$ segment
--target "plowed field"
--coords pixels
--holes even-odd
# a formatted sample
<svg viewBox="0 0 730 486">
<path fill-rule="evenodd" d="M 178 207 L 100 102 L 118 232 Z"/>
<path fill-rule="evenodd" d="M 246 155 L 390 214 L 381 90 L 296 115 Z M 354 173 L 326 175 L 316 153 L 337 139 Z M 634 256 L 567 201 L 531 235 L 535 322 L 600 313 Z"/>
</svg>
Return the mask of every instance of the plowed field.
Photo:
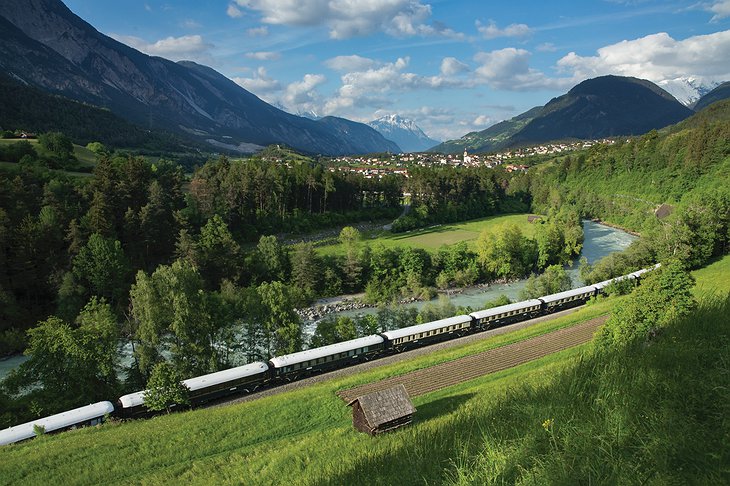
<svg viewBox="0 0 730 486">
<path fill-rule="evenodd" d="M 562 329 L 527 340 L 515 343 L 459 359 L 347 390 L 340 391 L 338 395 L 347 402 L 366 394 L 386 389 L 399 384 L 405 385 L 408 394 L 412 397 L 428 393 L 491 373 L 506 369 L 590 341 L 597 328 L 606 321 L 607 316 L 602 316 L 571 327 Z"/>
</svg>

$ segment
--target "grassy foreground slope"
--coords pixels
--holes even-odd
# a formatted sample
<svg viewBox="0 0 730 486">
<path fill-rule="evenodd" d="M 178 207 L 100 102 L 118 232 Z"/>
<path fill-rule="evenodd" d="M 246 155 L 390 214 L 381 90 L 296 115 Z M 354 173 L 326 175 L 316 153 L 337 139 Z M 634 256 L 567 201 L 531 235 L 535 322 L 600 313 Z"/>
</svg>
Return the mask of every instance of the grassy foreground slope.
<svg viewBox="0 0 730 486">
<path fill-rule="evenodd" d="M 600 314 L 611 306 L 611 299 L 592 305 L 571 316 L 497 338 L 282 395 L 229 407 L 175 414 L 121 425 L 111 424 L 37 439 L 23 444 L 0 448 L 0 483 L 59 484 L 219 484 L 441 484 L 530 483 L 559 484 L 590 483 L 719 484 L 730 480 L 730 451 L 725 447 L 730 428 L 730 396 L 727 384 L 730 359 L 729 301 L 709 298 L 691 318 L 673 324 L 648 343 L 641 343 L 601 357 L 586 352 L 589 346 L 562 352 L 528 364 L 415 398 L 417 412 L 413 426 L 375 439 L 352 431 L 348 408 L 333 394 L 338 390 L 452 359 Z M 712 286 L 706 279 L 730 265 L 729 256 L 695 275 L 704 290 Z M 721 277 L 720 290 L 730 284 Z"/>
</svg>

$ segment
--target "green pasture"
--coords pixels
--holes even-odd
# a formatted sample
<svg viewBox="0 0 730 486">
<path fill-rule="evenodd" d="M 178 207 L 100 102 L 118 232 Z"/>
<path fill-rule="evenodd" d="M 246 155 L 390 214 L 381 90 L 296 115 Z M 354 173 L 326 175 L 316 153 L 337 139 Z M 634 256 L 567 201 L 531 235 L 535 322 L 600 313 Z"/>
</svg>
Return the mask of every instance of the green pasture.
<svg viewBox="0 0 730 486">
<path fill-rule="evenodd" d="M 700 295 L 708 293 L 725 294 L 730 292 L 730 255 L 729 255 L 715 261 L 711 264 L 692 273 L 696 280 L 695 295 Z"/>
<path fill-rule="evenodd" d="M 401 246 L 408 246 L 430 250 L 435 250 L 444 245 L 450 245 L 464 241 L 472 248 L 481 232 L 486 229 L 497 234 L 505 227 L 509 225 L 517 225 L 524 235 L 531 237 L 534 233 L 534 224 L 530 224 L 527 219 L 528 214 L 509 214 L 511 215 L 492 216 L 460 223 L 438 225 L 405 233 L 391 233 L 382 229 L 363 233 L 363 241 L 372 246 L 381 244 L 389 248 Z M 317 248 L 318 253 L 322 255 L 343 255 L 345 251 L 343 244 L 337 243 Z"/>
<path fill-rule="evenodd" d="M 721 446 L 728 431 L 730 404 L 726 383 L 730 334 L 727 317 L 728 305 L 717 299 L 703 302 L 695 315 L 664 330 L 650 344 L 606 354 L 594 354 L 589 344 L 415 398 L 417 410 L 412 426 L 375 438 L 353 431 L 349 409 L 335 392 L 516 342 L 607 313 L 617 299 L 601 299 L 572 314 L 511 333 L 287 393 L 237 405 L 172 414 L 148 419 L 81 429 L 0 448 L 0 484 L 290 484 L 294 485 L 419 484 L 647 484 L 721 483 L 730 478 L 727 449 Z M 705 288 L 727 268 L 729 257 L 695 273 L 699 288 Z"/>
<path fill-rule="evenodd" d="M 97 155 L 93 152 L 82 146 L 74 144 L 74 155 L 82 166 L 91 167 L 96 166 Z M 42 155 L 46 152 L 40 146 L 37 139 L 28 139 L 27 141 L 33 145 L 37 152 Z M 4 145 L 8 145 L 22 141 L 18 139 L 0 139 L 0 146 Z"/>
</svg>

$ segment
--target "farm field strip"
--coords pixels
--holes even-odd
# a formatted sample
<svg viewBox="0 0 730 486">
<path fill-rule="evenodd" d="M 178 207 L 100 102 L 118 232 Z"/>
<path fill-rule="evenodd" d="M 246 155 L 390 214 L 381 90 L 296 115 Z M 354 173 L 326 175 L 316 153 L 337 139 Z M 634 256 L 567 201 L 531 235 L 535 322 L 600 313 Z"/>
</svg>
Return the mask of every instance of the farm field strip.
<svg viewBox="0 0 730 486">
<path fill-rule="evenodd" d="M 598 327 L 604 323 L 609 316 L 601 316 L 571 327 L 565 328 L 524 341 L 518 342 L 480 353 L 372 383 L 338 392 L 338 396 L 348 402 L 362 395 L 386 389 L 401 384 L 405 385 L 408 394 L 412 397 L 428 393 L 491 373 L 503 370 L 590 341 Z"/>
</svg>

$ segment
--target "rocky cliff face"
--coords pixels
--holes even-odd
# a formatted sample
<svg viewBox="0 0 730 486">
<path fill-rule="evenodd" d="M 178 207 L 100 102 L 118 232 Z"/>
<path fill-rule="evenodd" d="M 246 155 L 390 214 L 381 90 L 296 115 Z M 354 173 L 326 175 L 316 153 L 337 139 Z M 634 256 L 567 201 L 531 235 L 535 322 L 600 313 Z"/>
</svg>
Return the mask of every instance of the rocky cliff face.
<svg viewBox="0 0 730 486">
<path fill-rule="evenodd" d="M 190 62 L 176 63 L 162 58 L 145 55 L 100 33 L 57 0 L 0 0 L 0 65 L 14 77 L 49 91 L 108 108 L 131 121 L 149 128 L 161 128 L 181 133 L 195 134 L 206 139 L 217 138 L 261 145 L 282 143 L 304 151 L 328 154 L 361 153 L 390 150 L 391 144 L 373 130 L 366 138 L 359 139 L 329 129 L 327 125 L 288 114 L 268 104 L 212 69 Z"/>
</svg>

